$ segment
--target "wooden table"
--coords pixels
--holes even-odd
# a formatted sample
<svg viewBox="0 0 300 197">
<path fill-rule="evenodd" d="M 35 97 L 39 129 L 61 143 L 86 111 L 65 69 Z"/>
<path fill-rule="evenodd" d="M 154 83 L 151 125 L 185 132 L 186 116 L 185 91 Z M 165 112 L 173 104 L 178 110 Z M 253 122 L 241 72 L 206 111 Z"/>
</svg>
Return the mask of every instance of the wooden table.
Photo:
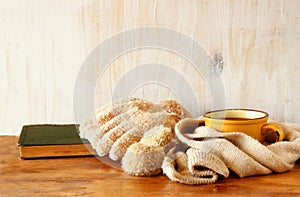
<svg viewBox="0 0 300 197">
<path fill-rule="evenodd" d="M 162 175 L 151 177 L 133 177 L 117 169 L 108 166 L 99 161 L 96 157 L 67 158 L 49 159 L 23 160 L 18 158 L 17 143 L 18 137 L 8 136 L 0 136 L 1 147 L 0 152 L 0 196 L 143 196 L 178 196 L 188 196 L 215 195 L 220 194 L 224 195 L 271 196 L 277 196 L 288 195 L 293 196 L 300 195 L 300 162 L 299 159 L 292 171 L 280 174 L 273 174 L 265 176 L 259 176 L 244 178 L 240 178 L 233 176 L 227 179 L 219 179 L 216 184 L 195 186 L 186 185 L 170 181 L 166 176 Z"/>
</svg>

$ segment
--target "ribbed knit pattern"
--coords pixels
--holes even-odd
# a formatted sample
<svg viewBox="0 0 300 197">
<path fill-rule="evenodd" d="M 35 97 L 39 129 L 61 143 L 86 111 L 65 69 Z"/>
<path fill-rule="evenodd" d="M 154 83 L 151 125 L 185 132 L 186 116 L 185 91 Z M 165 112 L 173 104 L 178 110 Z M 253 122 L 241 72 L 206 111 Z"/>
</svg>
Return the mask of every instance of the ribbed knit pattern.
<svg viewBox="0 0 300 197">
<path fill-rule="evenodd" d="M 269 145 L 264 145 L 253 138 L 241 132 L 229 132 L 223 133 L 203 126 L 197 127 L 198 120 L 194 119 L 185 119 L 176 124 L 175 131 L 177 136 L 180 141 L 188 145 L 188 150 L 184 152 L 180 152 L 172 156 L 168 156 L 164 159 L 163 166 L 163 171 L 171 180 L 189 184 L 205 184 L 217 182 L 217 176 L 220 175 L 224 177 L 228 177 L 230 169 L 241 177 L 269 174 L 273 172 L 281 173 L 292 169 L 295 163 L 300 157 L 300 125 L 291 124 L 277 123 L 283 128 L 285 135 L 285 140 L 281 142 L 277 142 Z M 206 176 L 210 173 L 216 176 Z M 194 126 L 194 132 L 192 128 Z"/>
</svg>

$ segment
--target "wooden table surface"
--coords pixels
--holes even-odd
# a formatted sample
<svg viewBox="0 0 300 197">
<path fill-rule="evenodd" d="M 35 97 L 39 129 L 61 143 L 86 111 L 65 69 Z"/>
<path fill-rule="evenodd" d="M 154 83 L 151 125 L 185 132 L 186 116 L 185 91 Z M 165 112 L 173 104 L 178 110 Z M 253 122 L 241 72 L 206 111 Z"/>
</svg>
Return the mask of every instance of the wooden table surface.
<svg viewBox="0 0 300 197">
<path fill-rule="evenodd" d="M 123 171 L 107 166 L 95 157 L 66 158 L 48 159 L 24 160 L 19 159 L 18 155 L 17 144 L 18 137 L 10 136 L 0 136 L 1 147 L 0 152 L 0 196 L 144 196 L 188 196 L 211 195 L 218 195 L 218 194 L 234 196 L 281 196 L 286 195 L 295 196 L 300 195 L 300 161 L 297 162 L 292 171 L 280 174 L 271 174 L 271 175 L 240 178 L 233 176 L 227 179 L 219 179 L 216 184 L 192 186 L 173 182 L 163 175 L 152 177 L 134 177 L 122 172 Z"/>
</svg>

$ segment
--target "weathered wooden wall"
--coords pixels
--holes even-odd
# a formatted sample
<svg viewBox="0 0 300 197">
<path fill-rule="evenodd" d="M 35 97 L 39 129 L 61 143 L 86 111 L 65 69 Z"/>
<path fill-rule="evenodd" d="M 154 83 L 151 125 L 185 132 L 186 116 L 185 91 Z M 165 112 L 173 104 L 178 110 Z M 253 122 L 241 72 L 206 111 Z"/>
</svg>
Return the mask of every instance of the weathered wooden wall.
<svg viewBox="0 0 300 197">
<path fill-rule="evenodd" d="M 300 123 L 300 66 L 299 62 L 300 42 L 300 1 L 294 0 L 209 0 L 187 1 L 171 0 L 159 1 L 117 0 L 111 1 L 43 0 L 39 1 L 27 0 L 0 0 L 0 88 L 1 92 L 0 101 L 0 134 L 18 134 L 22 125 L 29 123 L 68 123 L 73 122 L 73 90 L 78 71 L 88 54 L 103 41 L 120 32 L 134 28 L 148 26 L 169 28 L 187 35 L 196 41 L 212 56 L 217 52 L 222 54 L 224 63 L 224 69 L 221 75 L 226 93 L 226 107 L 243 107 L 256 108 L 268 111 L 272 118 L 282 121 L 296 122 Z M 155 62 L 171 66 L 187 77 L 194 88 L 199 99 L 206 98 L 203 83 L 193 76 L 193 71 L 189 69 L 189 64 L 180 57 L 166 51 L 146 49 L 134 51 L 119 57 L 102 76 L 106 90 L 101 86 L 103 92 L 111 92 L 116 82 L 127 70 L 144 63 Z M 136 91 L 136 95 L 156 97 L 154 96 L 173 96 L 169 93 L 156 91 L 154 86 L 146 86 Z M 104 97 L 110 94 L 99 94 Z M 203 110 L 210 108 L 203 106 Z"/>
</svg>

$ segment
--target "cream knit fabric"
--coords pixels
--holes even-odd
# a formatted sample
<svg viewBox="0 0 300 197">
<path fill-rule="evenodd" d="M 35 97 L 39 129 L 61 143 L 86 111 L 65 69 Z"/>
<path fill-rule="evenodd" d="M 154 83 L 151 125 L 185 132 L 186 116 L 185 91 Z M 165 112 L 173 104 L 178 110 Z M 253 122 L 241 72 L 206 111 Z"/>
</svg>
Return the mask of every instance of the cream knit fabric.
<svg viewBox="0 0 300 197">
<path fill-rule="evenodd" d="M 219 176 L 228 177 L 231 170 L 241 177 L 256 175 L 263 175 L 275 172 L 279 173 L 287 171 L 293 168 L 294 164 L 300 157 L 300 125 L 296 124 L 291 124 L 277 123 L 283 128 L 285 135 L 284 141 L 266 145 L 262 144 L 247 135 L 238 132 L 222 133 L 207 127 L 199 126 L 197 119 L 187 118 L 192 116 L 176 101 L 167 100 L 156 104 L 142 99 L 134 98 L 130 98 L 101 106 L 96 112 L 91 114 L 80 126 L 80 136 L 89 140 L 92 146 L 96 149 L 99 156 L 104 156 L 108 155 L 112 160 L 121 161 L 123 170 L 128 173 L 137 176 L 150 176 L 158 174 L 162 171 L 172 180 L 187 184 L 208 184 L 217 182 Z"/>
<path fill-rule="evenodd" d="M 174 139 L 175 133 L 174 128 L 176 123 L 183 118 L 192 117 L 178 102 L 171 100 L 165 100 L 158 103 L 153 103 L 143 99 L 135 98 L 131 98 L 126 100 L 121 100 L 101 106 L 96 112 L 87 117 L 85 121 L 80 126 L 80 137 L 87 139 L 100 157 L 108 155 L 113 161 L 121 161 L 123 170 L 128 173 L 137 176 L 151 176 L 162 172 L 161 166 L 166 152 L 171 148 L 175 146 L 176 142 Z"/>
<path fill-rule="evenodd" d="M 256 175 L 262 175 L 269 174 L 273 172 L 281 173 L 292 169 L 295 163 L 300 157 L 300 126 L 295 124 L 288 124 L 278 123 L 283 129 L 285 133 L 285 140 L 281 142 L 277 142 L 269 145 L 264 145 L 247 135 L 239 132 L 222 133 L 207 127 L 202 126 L 198 127 L 198 120 L 189 118 L 180 121 L 175 127 L 176 135 L 181 142 L 189 146 L 187 151 L 174 153 L 174 150 L 169 152 L 168 156 L 166 156 L 162 165 L 163 171 L 171 180 L 187 184 L 206 184 L 215 183 L 220 175 L 226 178 L 229 176 L 229 170 L 231 170 L 241 177 Z"/>
</svg>

